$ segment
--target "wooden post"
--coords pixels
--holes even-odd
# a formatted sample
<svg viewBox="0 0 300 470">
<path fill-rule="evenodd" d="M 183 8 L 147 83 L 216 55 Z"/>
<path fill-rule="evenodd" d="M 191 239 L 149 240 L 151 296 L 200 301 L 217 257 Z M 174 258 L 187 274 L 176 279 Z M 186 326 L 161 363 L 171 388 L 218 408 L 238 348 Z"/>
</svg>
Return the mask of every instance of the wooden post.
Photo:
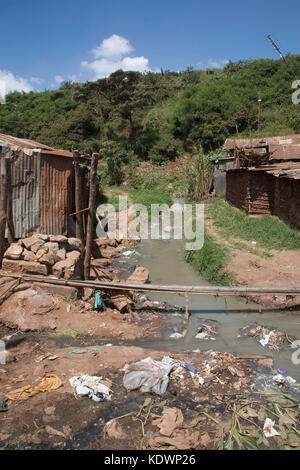
<svg viewBox="0 0 300 470">
<path fill-rule="evenodd" d="M 82 201 L 81 194 L 82 190 L 80 186 L 81 180 L 80 174 L 79 155 L 78 151 L 75 150 L 73 153 L 74 166 L 75 178 L 75 201 L 76 223 L 76 238 L 79 238 L 82 242 L 84 245 L 83 224 L 83 217 L 81 212 L 80 212 L 82 208 Z"/>
<path fill-rule="evenodd" d="M 85 255 L 84 262 L 84 277 L 87 281 L 90 276 L 90 263 L 92 243 L 94 226 L 95 214 L 96 191 L 97 187 L 97 169 L 99 157 L 99 154 L 93 153 L 92 156 L 90 172 L 89 202 L 89 208 L 87 224 L 86 239 Z"/>
<path fill-rule="evenodd" d="M 185 312 L 184 323 L 187 323 L 189 319 L 190 314 L 189 313 L 188 306 L 189 308 L 189 299 L 188 294 L 189 293 L 185 292 Z"/>
<path fill-rule="evenodd" d="M 6 214 L 7 206 L 7 177 L 6 158 L 1 154 L 0 163 L 0 172 L 1 186 L 0 209 L 0 264 L 2 268 L 2 261 L 6 246 L 5 239 L 5 234 L 7 218 Z"/>
<path fill-rule="evenodd" d="M 7 213 L 6 211 L 7 216 L 8 236 L 8 240 L 9 244 L 14 243 L 15 239 L 15 234 L 13 218 L 12 196 L 12 192 L 11 171 L 11 159 L 9 158 L 10 159 L 6 159 L 7 181 Z"/>
</svg>

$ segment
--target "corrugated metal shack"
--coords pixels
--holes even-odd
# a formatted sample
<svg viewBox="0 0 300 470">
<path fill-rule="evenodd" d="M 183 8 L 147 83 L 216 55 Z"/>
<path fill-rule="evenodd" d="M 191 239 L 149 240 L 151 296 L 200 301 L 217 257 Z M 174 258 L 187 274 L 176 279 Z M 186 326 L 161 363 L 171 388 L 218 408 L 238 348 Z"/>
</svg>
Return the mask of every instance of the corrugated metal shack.
<svg viewBox="0 0 300 470">
<path fill-rule="evenodd" d="M 69 215 L 75 210 L 74 191 L 73 156 L 71 152 L 59 150 L 50 147 L 27 139 L 20 139 L 8 135 L 0 134 L 0 159 L 6 159 L 10 164 L 12 195 L 12 209 L 15 235 L 16 239 L 28 236 L 34 232 L 49 234 L 74 236 L 75 232 L 75 225 L 73 220 Z"/>
<path fill-rule="evenodd" d="M 255 139 L 229 139 L 225 142 L 224 149 L 229 151 L 235 158 L 235 168 L 226 171 L 226 200 L 231 204 L 252 216 L 269 214 L 277 216 L 294 227 L 300 229 L 300 135 Z"/>
</svg>

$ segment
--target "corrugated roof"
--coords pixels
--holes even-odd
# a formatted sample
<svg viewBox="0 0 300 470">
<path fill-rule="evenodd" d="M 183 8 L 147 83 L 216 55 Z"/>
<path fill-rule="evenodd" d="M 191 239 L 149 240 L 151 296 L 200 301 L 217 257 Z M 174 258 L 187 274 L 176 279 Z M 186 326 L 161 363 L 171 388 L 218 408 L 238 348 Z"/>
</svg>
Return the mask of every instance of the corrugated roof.
<svg viewBox="0 0 300 470">
<path fill-rule="evenodd" d="M 236 168 L 230 169 L 232 168 L 226 170 L 227 172 L 242 171 L 261 172 L 265 172 L 273 175 L 277 177 L 282 177 L 296 179 L 300 179 L 300 162 L 287 162 L 285 163 L 274 163 L 274 164 L 257 167 L 246 167 L 235 169 Z"/>
<path fill-rule="evenodd" d="M 12 136 L 0 133 L 0 144 L 7 144 L 19 147 L 23 149 L 23 148 L 34 149 L 40 149 L 55 150 L 54 148 L 28 139 L 19 138 Z"/>
<path fill-rule="evenodd" d="M 273 153 L 270 160 L 300 160 L 300 134 L 296 134 L 294 135 L 268 137 L 248 139 L 227 139 L 224 145 L 224 150 L 232 150 L 236 148 L 266 147 L 268 147 L 269 151 Z"/>
</svg>

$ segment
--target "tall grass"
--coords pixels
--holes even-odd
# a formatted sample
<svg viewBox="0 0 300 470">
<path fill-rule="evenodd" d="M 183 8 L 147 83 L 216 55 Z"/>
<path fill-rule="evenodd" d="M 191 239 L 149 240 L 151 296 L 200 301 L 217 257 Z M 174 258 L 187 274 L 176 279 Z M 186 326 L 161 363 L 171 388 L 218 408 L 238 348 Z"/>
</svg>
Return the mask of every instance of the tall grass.
<svg viewBox="0 0 300 470">
<path fill-rule="evenodd" d="M 238 210 L 225 203 L 221 197 L 211 199 L 207 202 L 206 209 L 214 221 L 214 225 L 219 229 L 219 233 L 225 237 L 236 238 L 251 241 L 255 241 L 263 246 L 267 248 L 280 250 L 284 249 L 289 250 L 300 250 L 300 232 L 291 228 L 286 224 L 269 215 L 265 215 L 258 218 L 252 218 Z"/>
<path fill-rule="evenodd" d="M 193 251 L 185 251 L 184 256 L 187 262 L 191 263 L 195 268 L 207 281 L 225 286 L 230 286 L 234 280 L 234 273 L 226 270 L 226 266 L 229 260 L 229 250 L 220 244 L 209 234 L 205 233 L 204 243 L 202 249 Z"/>
</svg>

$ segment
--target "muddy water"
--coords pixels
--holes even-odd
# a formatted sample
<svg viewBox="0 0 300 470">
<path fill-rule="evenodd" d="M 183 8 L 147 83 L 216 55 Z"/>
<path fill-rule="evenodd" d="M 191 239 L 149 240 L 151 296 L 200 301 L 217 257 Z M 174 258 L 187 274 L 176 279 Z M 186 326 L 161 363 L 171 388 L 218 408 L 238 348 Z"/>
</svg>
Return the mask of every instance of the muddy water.
<svg viewBox="0 0 300 470">
<path fill-rule="evenodd" d="M 300 383 L 300 365 L 294 365 L 290 359 L 293 351 L 289 345 L 285 344 L 280 352 L 275 352 L 266 347 L 261 346 L 254 338 L 238 338 L 239 329 L 255 322 L 261 325 L 267 326 L 282 330 L 300 340 L 300 315 L 286 312 L 274 311 L 270 309 L 262 309 L 262 313 L 259 312 L 259 305 L 252 303 L 247 303 L 245 299 L 236 296 L 218 297 L 207 295 L 190 295 L 189 302 L 190 319 L 184 337 L 180 339 L 169 339 L 170 334 L 177 331 L 182 333 L 182 326 L 183 314 L 174 312 L 162 314 L 162 318 L 168 327 L 163 338 L 149 340 L 135 341 L 134 344 L 140 346 L 173 351 L 182 351 L 199 349 L 203 351 L 211 349 L 222 352 L 229 352 L 241 355 L 266 355 L 274 359 L 275 367 L 285 370 Z M 150 272 L 150 282 L 154 284 L 209 285 L 183 258 L 183 241 L 169 239 L 171 240 L 144 240 L 136 247 L 141 256 L 135 256 L 128 260 L 124 257 L 120 258 L 117 262 L 124 266 L 142 265 L 148 268 Z M 195 338 L 198 331 L 198 327 L 206 318 L 217 322 L 218 333 L 215 341 L 207 340 L 199 340 Z M 185 306 L 185 299 L 183 295 L 165 294 L 152 294 L 148 296 L 151 300 L 164 301 L 183 307 Z"/>
</svg>

